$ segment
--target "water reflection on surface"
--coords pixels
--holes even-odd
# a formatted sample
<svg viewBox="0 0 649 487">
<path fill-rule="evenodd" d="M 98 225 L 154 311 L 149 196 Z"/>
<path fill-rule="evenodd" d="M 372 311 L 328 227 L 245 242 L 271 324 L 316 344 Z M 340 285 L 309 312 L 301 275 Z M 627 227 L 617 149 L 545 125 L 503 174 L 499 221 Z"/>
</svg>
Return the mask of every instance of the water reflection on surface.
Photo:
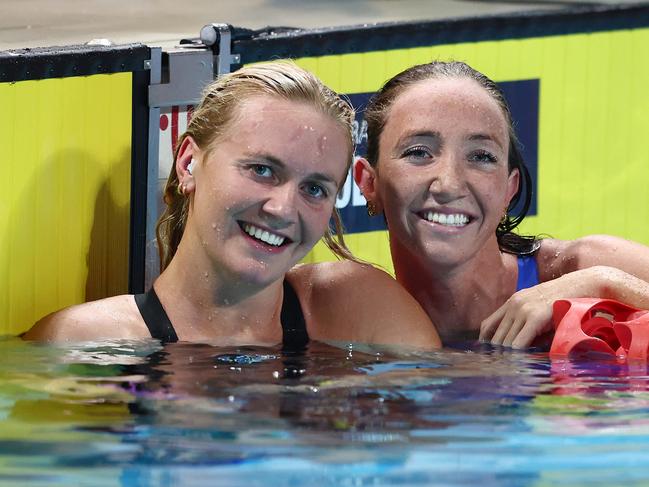
<svg viewBox="0 0 649 487">
<path fill-rule="evenodd" d="M 288 355 L 278 350 L 255 348 L 226 349 L 200 345 L 175 344 L 162 348 L 153 341 L 119 342 L 95 346 L 57 347 L 29 344 L 11 338 L 0 342 L 0 485 L 449 485 L 533 485 L 646 483 L 649 478 L 649 377 L 646 364 L 620 364 L 614 361 L 550 361 L 546 354 L 515 352 L 470 344 L 434 353 L 402 355 L 312 344 L 306 354 Z"/>
</svg>

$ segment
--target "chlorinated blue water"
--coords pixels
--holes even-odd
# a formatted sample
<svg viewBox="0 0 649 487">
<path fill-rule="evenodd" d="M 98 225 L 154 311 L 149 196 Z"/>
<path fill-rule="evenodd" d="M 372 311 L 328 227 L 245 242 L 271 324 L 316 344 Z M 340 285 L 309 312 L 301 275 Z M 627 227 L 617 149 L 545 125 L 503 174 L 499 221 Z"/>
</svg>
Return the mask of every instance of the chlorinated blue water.
<svg viewBox="0 0 649 487">
<path fill-rule="evenodd" d="M 629 366 L 611 361 L 551 361 L 545 353 L 522 353 L 476 346 L 413 356 L 313 344 L 304 355 L 287 356 L 278 350 L 256 348 L 228 349 L 197 345 L 174 344 L 163 348 L 153 342 L 119 342 L 101 345 L 59 347 L 36 345 L 9 338 L 0 344 L 0 485 L 174 486 L 179 485 L 267 486 L 338 485 L 342 486 L 529 485 L 649 485 L 649 375 L 646 365 Z"/>
</svg>

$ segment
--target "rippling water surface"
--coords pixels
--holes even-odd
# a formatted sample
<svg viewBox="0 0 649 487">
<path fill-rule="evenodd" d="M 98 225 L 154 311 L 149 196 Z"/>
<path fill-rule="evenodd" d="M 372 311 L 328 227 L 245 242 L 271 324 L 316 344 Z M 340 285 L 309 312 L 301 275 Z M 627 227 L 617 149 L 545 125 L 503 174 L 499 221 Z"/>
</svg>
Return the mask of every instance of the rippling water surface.
<svg viewBox="0 0 649 487">
<path fill-rule="evenodd" d="M 340 485 L 344 486 L 413 485 L 649 485 L 649 377 L 646 365 L 629 366 L 610 361 L 551 361 L 546 354 L 513 352 L 473 346 L 414 356 L 313 344 L 303 355 L 289 356 L 278 350 L 255 348 L 224 349 L 198 345 L 175 344 L 163 348 L 151 341 L 65 347 L 43 346 L 10 339 L 0 342 L 0 485 L 172 486 L 185 485 L 262 486 Z"/>
</svg>

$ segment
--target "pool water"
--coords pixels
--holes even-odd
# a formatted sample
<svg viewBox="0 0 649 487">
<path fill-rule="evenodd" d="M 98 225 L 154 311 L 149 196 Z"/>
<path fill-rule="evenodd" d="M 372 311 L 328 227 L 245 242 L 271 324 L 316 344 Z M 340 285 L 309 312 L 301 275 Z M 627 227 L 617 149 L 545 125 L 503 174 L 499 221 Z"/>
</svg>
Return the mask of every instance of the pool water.
<svg viewBox="0 0 649 487">
<path fill-rule="evenodd" d="M 235 486 L 304 486 L 565 485 L 649 485 L 649 377 L 646 365 L 624 365 L 611 360 L 551 361 L 545 353 L 515 352 L 470 344 L 434 353 L 405 355 L 313 344 L 305 354 L 291 356 L 269 348 L 221 348 L 176 343 L 163 348 L 153 341 L 120 342 L 98 345 L 55 347 L 7 339 L 0 342 L 0 485 L 15 486 L 170 486 L 212 485 Z"/>
</svg>

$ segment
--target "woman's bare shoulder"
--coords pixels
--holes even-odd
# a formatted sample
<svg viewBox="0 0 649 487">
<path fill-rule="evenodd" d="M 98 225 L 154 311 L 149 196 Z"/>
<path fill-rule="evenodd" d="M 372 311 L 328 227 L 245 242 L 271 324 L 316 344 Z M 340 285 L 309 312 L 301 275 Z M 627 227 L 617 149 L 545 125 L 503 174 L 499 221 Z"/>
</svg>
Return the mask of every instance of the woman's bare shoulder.
<svg viewBox="0 0 649 487">
<path fill-rule="evenodd" d="M 322 334 L 322 338 L 356 341 L 370 343 L 383 343 L 421 346 L 425 348 L 435 348 L 439 346 L 439 338 L 427 315 L 413 297 L 391 276 L 387 272 L 367 264 L 361 264 L 351 261 L 342 261 L 303 265 L 295 268 L 286 276 L 298 293 L 306 314 L 310 315 L 313 332 Z"/>
<path fill-rule="evenodd" d="M 150 337 L 148 330 L 141 317 L 134 300 L 133 295 L 121 295 L 69 307 L 46 316 L 40 320 L 28 331 L 23 335 L 24 339 L 30 340 L 60 342 L 65 341 L 90 341 L 106 339 L 129 339 Z"/>
<path fill-rule="evenodd" d="M 542 281 L 554 279 L 570 272 L 595 266 L 605 266 L 614 267 L 635 275 L 646 281 L 649 276 L 649 272 L 643 271 L 649 267 L 649 247 L 642 244 L 618 237 L 607 235 L 590 235 L 572 240 L 543 239 L 537 259 L 539 266 L 539 273 Z"/>
<path fill-rule="evenodd" d="M 552 238 L 543 238 L 536 255 L 536 259 L 538 267 L 539 279 L 542 282 L 553 280 L 562 275 L 562 270 L 559 265 L 562 261 L 564 257 L 563 253 L 567 246 L 568 242 Z"/>
<path fill-rule="evenodd" d="M 347 260 L 332 262 L 323 262 L 311 264 L 304 264 L 296 266 L 287 273 L 287 278 L 294 286 L 301 285 L 317 286 L 321 290 L 328 288 L 337 288 L 341 285 L 348 286 L 353 288 L 356 284 L 364 282 L 368 279 L 378 279 L 380 284 L 389 286 L 398 285 L 394 279 L 386 272 L 369 264 L 365 264 Z"/>
</svg>

